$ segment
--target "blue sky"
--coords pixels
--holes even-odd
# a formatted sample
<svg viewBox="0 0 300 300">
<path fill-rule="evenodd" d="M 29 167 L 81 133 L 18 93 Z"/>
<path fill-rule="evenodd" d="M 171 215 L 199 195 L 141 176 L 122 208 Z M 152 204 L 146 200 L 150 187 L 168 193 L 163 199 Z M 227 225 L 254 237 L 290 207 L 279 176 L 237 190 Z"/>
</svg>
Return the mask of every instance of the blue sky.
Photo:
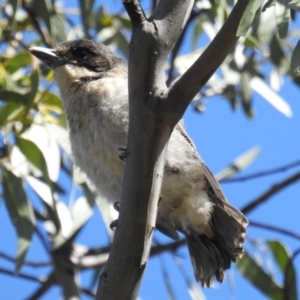
<svg viewBox="0 0 300 300">
<path fill-rule="evenodd" d="M 217 173 L 231 163 L 234 159 L 254 146 L 258 146 L 262 149 L 258 157 L 251 166 L 240 174 L 244 175 L 280 166 L 299 159 L 300 147 L 299 131 L 300 125 L 300 89 L 287 80 L 280 94 L 287 101 L 293 110 L 293 118 L 288 118 L 284 116 L 258 95 L 254 99 L 255 119 L 247 119 L 240 108 L 233 112 L 227 101 L 221 98 L 214 98 L 206 101 L 206 110 L 204 114 L 196 113 L 192 108 L 188 109 L 184 117 L 186 127 L 188 132 L 194 141 L 200 154 L 213 173 Z M 300 183 L 298 182 L 272 197 L 269 201 L 248 215 L 250 220 L 271 224 L 293 231 L 299 230 L 299 201 Z M 150 258 L 140 292 L 140 297 L 145 300 L 156 299 L 160 300 L 168 299 L 161 271 L 161 262 L 165 265 L 171 281 L 177 299 L 190 299 L 186 287 L 186 283 L 174 261 L 174 257 L 169 254 L 164 254 L 162 258 Z M 238 208 L 242 207 L 276 183 L 295 173 L 295 169 L 286 172 L 241 183 L 227 183 L 222 184 L 223 189 L 230 202 Z M 248 300 L 253 299 L 263 300 L 266 298 L 237 273 L 234 264 L 225 281 L 222 285 L 216 284 L 214 288 L 203 290 L 207 300 L 224 299 Z M 14 300 L 23 299 L 31 293 L 38 285 L 22 279 L 17 279 L 0 273 L 1 293 L 0 299 Z M 91 246 L 107 245 L 107 237 L 97 210 L 78 238 L 78 242 Z M 0 206 L 1 242 L 0 251 L 14 256 L 16 252 L 17 241 L 15 232 L 7 215 L 5 207 L 1 201 Z M 252 252 L 253 248 L 248 240 L 265 240 L 278 239 L 287 245 L 291 251 L 298 249 L 300 245 L 298 241 L 276 233 L 249 227 L 247 249 Z M 43 250 L 34 235 L 33 244 L 28 253 L 27 259 L 35 261 L 46 261 L 50 259 Z M 181 247 L 177 254 L 177 263 L 182 265 L 189 279 L 193 281 L 193 274 L 186 247 Z M 35 269 L 28 267 L 23 267 L 22 272 L 34 275 L 41 274 L 48 274 L 51 268 Z M 41 299 L 58 299 L 61 292 L 59 288 L 54 288 Z M 0 258 L 1 266 L 13 270 L 14 266 Z M 91 275 L 91 272 L 86 272 L 81 279 L 84 286 Z M 298 276 L 298 285 L 300 286 L 299 274 L 300 266 L 300 257 L 295 260 Z M 169 241 L 158 233 L 156 238 L 165 241 Z M 110 9 L 116 9 L 111 3 L 109 2 Z M 278 281 L 283 280 L 277 275 Z"/>
</svg>

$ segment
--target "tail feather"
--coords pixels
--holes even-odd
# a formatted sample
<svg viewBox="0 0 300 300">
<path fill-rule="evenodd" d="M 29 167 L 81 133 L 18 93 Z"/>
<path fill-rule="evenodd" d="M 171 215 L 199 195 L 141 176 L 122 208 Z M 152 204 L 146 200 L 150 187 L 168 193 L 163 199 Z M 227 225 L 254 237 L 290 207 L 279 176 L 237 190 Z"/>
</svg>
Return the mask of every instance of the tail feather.
<svg viewBox="0 0 300 300">
<path fill-rule="evenodd" d="M 215 204 L 211 216 L 210 225 L 214 233 L 214 238 L 209 238 L 206 236 L 193 233 L 186 233 L 186 239 L 196 279 L 203 287 L 212 285 L 214 276 L 219 282 L 223 282 L 225 275 L 224 271 L 230 268 L 231 261 L 235 262 L 237 257 L 241 257 L 244 253 L 243 243 L 246 232 L 245 228 L 248 224 L 246 217 L 239 211 L 226 202 L 222 201 L 216 195 L 210 195 L 210 196 Z"/>
</svg>

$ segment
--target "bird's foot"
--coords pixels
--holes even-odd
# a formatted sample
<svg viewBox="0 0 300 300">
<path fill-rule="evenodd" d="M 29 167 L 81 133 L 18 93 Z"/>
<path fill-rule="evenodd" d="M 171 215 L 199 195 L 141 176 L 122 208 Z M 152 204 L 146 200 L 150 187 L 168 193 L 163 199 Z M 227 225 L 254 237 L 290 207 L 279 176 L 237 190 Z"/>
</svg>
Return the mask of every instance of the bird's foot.
<svg viewBox="0 0 300 300">
<path fill-rule="evenodd" d="M 113 221 L 112 221 L 110 225 L 111 230 L 115 231 L 118 226 L 118 219 L 117 219 Z"/>
<path fill-rule="evenodd" d="M 113 206 L 116 211 L 119 212 L 120 212 L 120 202 L 115 202 Z"/>
<path fill-rule="evenodd" d="M 122 161 L 126 161 L 127 156 L 131 153 L 129 153 L 127 152 L 127 148 L 125 147 L 118 147 L 117 149 L 119 152 L 119 157 Z"/>
</svg>

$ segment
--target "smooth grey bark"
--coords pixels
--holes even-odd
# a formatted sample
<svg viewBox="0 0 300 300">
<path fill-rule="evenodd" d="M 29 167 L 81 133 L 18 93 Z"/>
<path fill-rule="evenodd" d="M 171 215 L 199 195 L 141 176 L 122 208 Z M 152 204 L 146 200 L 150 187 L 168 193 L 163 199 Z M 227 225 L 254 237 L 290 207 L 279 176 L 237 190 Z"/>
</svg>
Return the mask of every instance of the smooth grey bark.
<svg viewBox="0 0 300 300">
<path fill-rule="evenodd" d="M 169 137 L 175 125 L 180 119 L 189 103 L 221 63 L 237 40 L 236 34 L 238 25 L 249 0 L 239 0 L 220 32 L 208 48 L 189 70 L 169 90 L 166 86 L 164 73 L 166 60 L 184 27 L 193 6 L 193 0 L 161 0 L 152 15 L 147 19 L 137 0 L 125 0 L 124 5 L 132 21 L 133 31 L 129 54 L 129 111 L 130 117 L 127 150 L 129 154 L 126 163 L 121 201 L 122 203 L 116 232 L 108 261 L 100 278 L 96 299 L 108 300 L 125 299 L 136 299 L 149 254 L 155 222 L 164 166 L 164 157 Z"/>
</svg>

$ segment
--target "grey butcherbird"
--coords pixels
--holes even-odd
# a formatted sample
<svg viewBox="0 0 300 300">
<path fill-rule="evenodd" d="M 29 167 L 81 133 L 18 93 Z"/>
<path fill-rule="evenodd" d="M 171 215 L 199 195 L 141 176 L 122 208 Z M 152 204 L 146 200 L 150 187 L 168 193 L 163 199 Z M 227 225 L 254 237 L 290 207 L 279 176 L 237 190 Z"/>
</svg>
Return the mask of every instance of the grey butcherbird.
<svg viewBox="0 0 300 300">
<path fill-rule="evenodd" d="M 60 91 L 69 124 L 71 145 L 76 164 L 85 172 L 95 185 L 101 195 L 114 203 L 120 200 L 124 166 L 124 162 L 120 160 L 117 148 L 126 144 L 128 129 L 128 75 L 127 68 L 123 60 L 117 56 L 105 46 L 86 39 L 80 39 L 60 44 L 56 49 L 49 49 L 37 47 L 30 48 L 30 52 L 54 69 L 55 79 Z M 231 261 L 235 262 L 237 257 L 241 257 L 244 253 L 243 246 L 248 222 L 245 216 L 238 210 L 230 205 L 222 192 L 219 184 L 206 166 L 197 152 L 195 146 L 179 122 L 175 128 L 170 138 L 166 155 L 165 167 L 162 192 L 163 197 L 159 204 L 157 219 L 157 227 L 162 231 L 175 238 L 179 236 L 177 230 L 185 234 L 190 255 L 196 279 L 203 286 L 211 286 L 214 275 L 220 283 L 225 279 L 224 270 L 230 269 Z"/>
</svg>

